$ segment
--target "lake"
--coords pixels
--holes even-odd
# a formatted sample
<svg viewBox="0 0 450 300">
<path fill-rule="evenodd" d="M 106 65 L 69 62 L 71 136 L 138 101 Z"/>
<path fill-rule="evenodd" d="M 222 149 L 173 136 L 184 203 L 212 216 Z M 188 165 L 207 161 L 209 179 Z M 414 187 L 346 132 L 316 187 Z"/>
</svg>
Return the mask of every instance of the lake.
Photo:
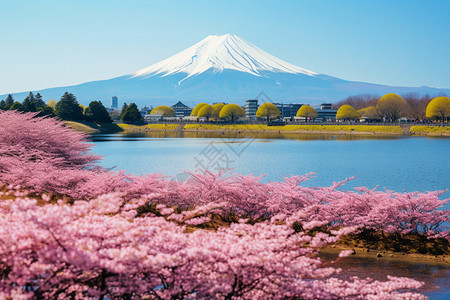
<svg viewBox="0 0 450 300">
<path fill-rule="evenodd" d="M 380 137 L 321 135 L 300 135 L 290 136 L 282 135 L 259 136 L 252 138 L 241 136 L 194 133 L 183 134 L 180 139 L 180 133 L 155 132 L 140 136 L 118 134 L 93 136 L 94 143 L 93 152 L 104 156 L 101 165 L 108 168 L 113 168 L 136 174 L 161 173 L 171 177 L 183 178 L 183 171 L 194 171 L 203 167 L 213 171 L 230 168 L 234 173 L 262 175 L 266 174 L 263 181 L 279 181 L 290 174 L 299 175 L 315 172 L 315 177 L 303 184 L 310 186 L 327 186 L 353 176 L 357 178 L 345 184 L 343 188 L 350 189 L 357 186 L 361 186 L 385 188 L 396 191 L 417 191 L 444 190 L 449 188 L 450 146 L 450 138 L 402 137 Z M 449 270 L 447 266 L 436 263 L 426 263 L 407 260 L 400 261 L 387 258 L 349 257 L 340 261 L 337 266 L 343 268 L 347 274 L 384 280 L 387 275 L 407 276 L 426 282 L 422 291 L 432 299 L 450 299 Z M 444 196 L 449 197 L 449 191 Z"/>
<path fill-rule="evenodd" d="M 262 175 L 267 174 L 262 181 L 282 181 L 284 176 L 295 175 L 303 175 L 313 171 L 316 176 L 304 184 L 310 186 L 327 186 L 350 177 L 357 177 L 344 185 L 347 189 L 357 186 L 361 186 L 385 188 L 396 191 L 419 191 L 442 190 L 449 188 L 450 146 L 450 138 L 409 137 L 369 138 L 362 136 L 339 136 L 333 135 L 325 136 L 303 135 L 298 139 L 236 138 L 232 136 L 209 138 L 196 137 L 188 138 L 177 138 L 169 137 L 172 133 L 156 133 L 152 135 L 134 136 L 117 134 L 111 135 L 97 135 L 93 137 L 95 144 L 93 151 L 100 155 L 104 155 L 100 165 L 136 174 L 159 173 L 173 177 L 184 171 L 194 171 L 200 169 L 215 171 L 222 169 L 231 169 L 234 173 Z"/>
</svg>

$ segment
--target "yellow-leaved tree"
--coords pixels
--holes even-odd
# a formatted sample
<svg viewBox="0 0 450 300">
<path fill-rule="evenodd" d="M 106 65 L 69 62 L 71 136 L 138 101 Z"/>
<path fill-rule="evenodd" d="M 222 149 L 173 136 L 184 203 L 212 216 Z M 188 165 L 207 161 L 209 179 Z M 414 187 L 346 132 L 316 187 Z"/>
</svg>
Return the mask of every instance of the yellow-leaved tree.
<svg viewBox="0 0 450 300">
<path fill-rule="evenodd" d="M 428 105 L 426 109 L 426 117 L 429 118 L 435 118 L 443 120 L 441 121 L 446 121 L 450 116 L 450 98 L 442 96 L 443 97 L 437 97 L 432 100 L 431 101 Z"/>
<path fill-rule="evenodd" d="M 341 120 L 354 120 L 359 118 L 360 116 L 360 114 L 350 105 L 342 105 L 338 110 L 336 114 L 336 119 Z"/>
<path fill-rule="evenodd" d="M 376 108 L 379 115 L 389 121 L 393 122 L 406 114 L 407 104 L 405 100 L 399 95 L 393 93 L 389 93 L 380 98 L 377 103 Z"/>
<path fill-rule="evenodd" d="M 374 119 L 379 118 L 378 113 L 375 107 L 374 106 L 370 106 L 365 108 L 364 108 L 357 111 L 359 113 L 361 117 L 364 117 Z"/>
<path fill-rule="evenodd" d="M 203 106 L 207 104 L 208 103 L 200 103 L 198 104 L 194 107 L 194 108 L 191 113 L 191 116 L 193 116 L 197 117 L 199 111 Z"/>
<path fill-rule="evenodd" d="M 212 108 L 211 118 L 218 119 L 220 118 L 220 113 L 221 109 L 226 105 L 223 103 L 217 103 L 212 106 L 213 110 Z"/>
<path fill-rule="evenodd" d="M 205 117 L 209 122 L 209 119 L 211 116 L 213 110 L 213 106 L 208 104 L 204 104 L 199 110 L 197 114 L 197 118 L 200 118 Z"/>
<path fill-rule="evenodd" d="M 55 109 L 57 101 L 53 99 L 51 99 L 47 102 L 47 106 L 51 107 L 51 108 Z"/>
<path fill-rule="evenodd" d="M 153 110 L 149 113 L 152 115 L 162 115 L 162 117 L 173 117 L 175 116 L 175 112 L 174 109 L 168 106 L 167 106 L 161 105 L 163 106 L 158 106 L 152 109 Z"/>
<path fill-rule="evenodd" d="M 245 112 L 243 108 L 240 106 L 236 104 L 226 104 L 221 110 L 219 116 L 221 119 L 226 118 L 230 120 L 233 122 L 237 119 L 241 117 L 245 116 Z"/>
<path fill-rule="evenodd" d="M 296 116 L 299 117 L 312 118 L 316 118 L 318 115 L 317 111 L 309 105 L 302 105 L 298 111 L 297 112 Z"/>
<path fill-rule="evenodd" d="M 274 104 L 270 103 L 263 103 L 258 109 L 256 113 L 256 117 L 266 118 L 267 122 L 268 122 L 273 118 L 279 117 L 281 113 L 280 111 Z"/>
</svg>

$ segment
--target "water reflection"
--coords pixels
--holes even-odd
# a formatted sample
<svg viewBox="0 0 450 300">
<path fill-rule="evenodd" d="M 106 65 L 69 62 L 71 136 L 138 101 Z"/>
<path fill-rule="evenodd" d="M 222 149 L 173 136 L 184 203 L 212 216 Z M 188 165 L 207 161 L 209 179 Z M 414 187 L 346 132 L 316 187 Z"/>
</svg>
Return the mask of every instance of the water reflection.
<svg viewBox="0 0 450 300">
<path fill-rule="evenodd" d="M 386 135 L 378 135 L 360 134 L 356 135 L 336 134 L 299 133 L 269 132 L 232 132 L 228 131 L 218 132 L 212 132 L 192 131 L 188 132 L 178 131 L 151 131 L 147 132 L 127 132 L 116 134 L 93 134 L 91 138 L 95 141 L 114 140 L 121 141 L 132 140 L 147 138 L 249 138 L 249 137 L 257 139 L 283 139 L 307 141 L 308 140 L 341 140 L 345 141 L 352 140 L 393 140 L 400 139 L 405 137 Z"/>
<path fill-rule="evenodd" d="M 243 174 L 268 175 L 262 179 L 263 182 L 283 180 L 283 176 L 291 174 L 301 175 L 317 171 L 317 177 L 301 184 L 308 186 L 330 186 L 333 181 L 339 181 L 352 176 L 358 177 L 341 188 L 348 189 L 358 186 L 366 186 L 373 188 L 378 185 L 398 192 L 411 191 L 443 190 L 449 188 L 448 175 L 450 139 L 442 139 L 413 137 L 409 138 L 389 136 L 338 135 L 332 134 L 246 133 L 176 132 L 153 132 L 134 134 L 93 135 L 94 143 L 93 152 L 104 156 L 101 165 L 107 168 L 114 166 L 121 170 L 136 174 L 160 173 L 172 176 L 184 171 L 196 171 L 196 157 L 211 143 L 234 159 L 233 172 Z M 447 265 L 420 262 L 410 257 L 404 260 L 395 260 L 388 257 L 379 258 L 351 256 L 338 262 L 336 266 L 345 269 L 346 274 L 385 280 L 387 275 L 411 277 L 425 282 L 424 292 L 432 299 L 450 299 L 449 270 Z M 235 142 L 234 138 L 245 138 L 249 136 L 254 137 L 252 143 L 239 157 L 230 150 L 230 143 Z M 337 258 L 330 256 L 326 259 L 333 260 Z M 449 197 L 447 192 L 441 199 Z"/>
<path fill-rule="evenodd" d="M 378 259 L 373 251 L 371 255 L 363 254 L 359 254 L 339 259 L 337 259 L 338 253 L 321 253 L 320 256 L 326 261 L 336 261 L 332 266 L 342 268 L 346 272 L 338 276 L 345 278 L 352 276 L 357 276 L 363 278 L 369 277 L 377 280 L 386 281 L 388 275 L 400 277 L 409 277 L 425 283 L 420 292 L 424 293 L 431 299 L 449 299 L 450 292 L 449 271 L 448 263 L 423 259 L 415 257 L 410 257 L 406 255 L 402 257 L 396 256 L 395 257 L 385 256 Z"/>
</svg>

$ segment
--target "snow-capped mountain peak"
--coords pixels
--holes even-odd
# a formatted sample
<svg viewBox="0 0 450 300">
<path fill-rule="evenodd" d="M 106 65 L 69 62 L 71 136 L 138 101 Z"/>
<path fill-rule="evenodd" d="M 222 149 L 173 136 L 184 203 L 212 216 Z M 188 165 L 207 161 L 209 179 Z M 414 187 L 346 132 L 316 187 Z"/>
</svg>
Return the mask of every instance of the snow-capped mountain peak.
<svg viewBox="0 0 450 300">
<path fill-rule="evenodd" d="M 156 75 L 165 76 L 177 73 L 183 73 L 187 74 L 184 79 L 204 72 L 211 69 L 215 72 L 220 72 L 226 69 L 234 70 L 249 73 L 256 76 L 261 76 L 261 72 L 265 71 L 307 75 L 312 76 L 318 75 L 317 73 L 304 69 L 284 61 L 264 51 L 245 40 L 235 35 L 226 34 L 224 35 L 211 35 L 192 46 L 162 61 L 142 69 L 132 74 L 132 77 L 141 77 L 146 78 Z"/>
<path fill-rule="evenodd" d="M 260 49 L 238 36 L 228 34 L 217 36 L 209 36 L 191 47 L 169 58 L 134 73 L 105 80 L 87 82 L 77 85 L 51 88 L 37 91 L 46 99 L 57 99 L 67 91 L 76 95 L 79 102 L 86 105 L 94 98 L 109 104 L 112 95 L 119 97 L 120 101 L 136 103 L 141 106 L 148 105 L 172 105 L 180 100 L 192 106 L 200 102 L 231 102 L 243 104 L 244 99 L 260 99 L 270 97 L 274 102 L 285 103 L 307 103 L 314 104 L 334 102 L 355 94 L 416 93 L 422 95 L 443 93 L 450 94 L 450 89 L 437 89 L 429 87 L 414 88 L 408 87 L 395 87 L 369 83 L 348 81 L 334 77 L 309 71 L 284 61 Z M 15 99 L 24 99 L 28 92 L 14 93 Z M 0 95 L 1 100 L 7 95 Z"/>
</svg>

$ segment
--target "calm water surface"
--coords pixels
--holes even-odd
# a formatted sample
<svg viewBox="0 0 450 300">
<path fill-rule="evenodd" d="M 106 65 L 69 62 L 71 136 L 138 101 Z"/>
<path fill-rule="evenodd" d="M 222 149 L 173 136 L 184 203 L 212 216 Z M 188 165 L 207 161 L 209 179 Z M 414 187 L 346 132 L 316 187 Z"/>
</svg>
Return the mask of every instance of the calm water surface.
<svg viewBox="0 0 450 300">
<path fill-rule="evenodd" d="M 244 136 L 216 135 L 186 134 L 184 138 L 177 138 L 177 133 L 154 133 L 146 136 L 108 135 L 98 135 L 93 137 L 94 143 L 93 152 L 104 156 L 101 164 L 105 167 L 137 174 L 160 173 L 170 176 L 176 176 L 185 171 L 193 171 L 206 167 L 213 171 L 220 168 L 231 168 L 235 173 L 262 175 L 266 174 L 263 181 L 279 181 L 290 174 L 299 175 L 315 172 L 315 177 L 304 184 L 310 186 L 326 186 L 349 177 L 357 177 L 342 187 L 348 189 L 358 186 L 385 188 L 396 191 L 419 191 L 444 190 L 449 188 L 450 152 L 450 139 L 442 138 L 372 138 L 357 136 L 315 135 L 279 136 L 259 136 L 249 139 Z M 426 263 L 409 260 L 398 261 L 387 258 L 367 258 L 349 257 L 339 262 L 338 266 L 344 268 L 347 274 L 384 280 L 389 275 L 412 277 L 425 282 L 424 293 L 432 299 L 450 299 L 449 267 L 443 265 Z M 443 197 L 450 197 L 447 191 Z"/>
<path fill-rule="evenodd" d="M 311 172 L 315 172 L 314 178 L 304 184 L 311 186 L 327 186 L 350 177 L 357 177 L 343 187 L 348 188 L 361 186 L 385 188 L 396 191 L 420 191 L 449 189 L 450 183 L 450 138 L 424 138 L 416 137 L 406 138 L 372 139 L 356 136 L 327 136 L 323 137 L 307 136 L 302 140 L 282 139 L 246 138 L 238 139 L 231 137 L 205 138 L 138 137 L 119 135 L 94 136 L 95 145 L 92 151 L 104 156 L 101 164 L 106 167 L 121 170 L 136 174 L 159 173 L 173 177 L 183 171 L 194 171 L 203 167 L 213 170 L 220 168 L 230 168 L 233 172 L 244 174 L 266 175 L 263 181 L 281 181 L 285 175 L 303 175 Z"/>
</svg>

